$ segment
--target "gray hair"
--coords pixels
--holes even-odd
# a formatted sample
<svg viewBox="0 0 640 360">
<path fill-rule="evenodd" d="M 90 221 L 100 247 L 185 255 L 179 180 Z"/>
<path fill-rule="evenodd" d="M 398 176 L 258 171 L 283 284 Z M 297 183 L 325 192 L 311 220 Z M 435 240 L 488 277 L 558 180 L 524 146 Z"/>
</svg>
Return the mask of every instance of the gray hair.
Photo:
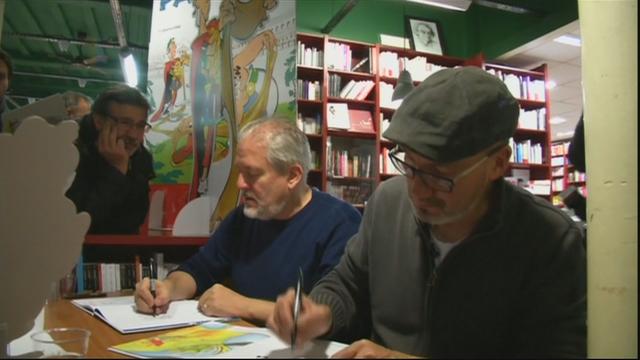
<svg viewBox="0 0 640 360">
<path fill-rule="evenodd" d="M 73 106 L 77 105 L 81 99 L 85 101 L 90 105 L 93 105 L 93 99 L 90 97 L 84 94 L 78 92 L 72 91 L 66 91 L 66 92 L 61 95 L 63 95 L 63 99 L 66 107 Z"/>
<path fill-rule="evenodd" d="M 257 132 L 262 136 L 260 141 L 264 142 L 267 148 L 267 159 L 272 166 L 281 174 L 285 174 L 290 166 L 298 164 L 303 168 L 303 183 L 306 183 L 311 161 L 310 146 L 306 135 L 299 129 L 294 124 L 290 119 L 282 117 L 269 117 L 260 119 L 250 122 L 241 129 L 238 136 L 239 142 Z"/>
</svg>

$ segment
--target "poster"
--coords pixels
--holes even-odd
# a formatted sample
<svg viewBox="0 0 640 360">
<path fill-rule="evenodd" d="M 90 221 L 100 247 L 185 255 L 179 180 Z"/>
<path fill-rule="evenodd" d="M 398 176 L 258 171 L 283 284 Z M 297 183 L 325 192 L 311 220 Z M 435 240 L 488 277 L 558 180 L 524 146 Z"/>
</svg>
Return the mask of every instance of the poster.
<svg viewBox="0 0 640 360">
<path fill-rule="evenodd" d="M 154 2 L 148 65 L 148 92 L 153 103 L 148 122 L 153 126 L 146 136 L 146 144 L 153 156 L 157 184 L 186 184 L 189 188 L 187 196 L 190 201 L 202 197 L 209 199 L 210 229 L 238 204 L 239 192 L 236 186 L 237 173 L 232 165 L 235 155 L 237 133 L 242 126 L 263 116 L 280 115 L 295 121 L 295 100 L 294 96 L 296 43 L 295 2 L 287 0 L 163 0 Z"/>
</svg>

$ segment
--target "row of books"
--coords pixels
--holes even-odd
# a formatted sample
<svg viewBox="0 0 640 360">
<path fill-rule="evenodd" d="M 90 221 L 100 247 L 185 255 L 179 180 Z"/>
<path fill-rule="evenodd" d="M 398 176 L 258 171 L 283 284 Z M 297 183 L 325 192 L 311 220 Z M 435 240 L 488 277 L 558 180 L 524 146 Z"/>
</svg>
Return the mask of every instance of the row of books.
<svg viewBox="0 0 640 360">
<path fill-rule="evenodd" d="M 312 149 L 310 151 L 311 160 L 311 164 L 310 162 L 311 169 L 318 170 L 320 169 L 320 158 L 317 151 Z"/>
<path fill-rule="evenodd" d="M 323 51 L 313 47 L 310 48 L 300 41 L 297 41 L 297 64 L 300 65 L 316 67 L 323 67 Z"/>
<path fill-rule="evenodd" d="M 552 144 L 551 147 L 551 156 L 560 156 L 568 154 L 568 152 L 570 144 L 569 142 L 563 142 L 561 143 Z"/>
<path fill-rule="evenodd" d="M 545 101 L 546 98 L 545 93 L 545 82 L 541 79 L 535 79 L 529 76 L 521 76 L 504 72 L 500 70 L 489 68 L 487 72 L 501 79 L 515 98 L 539 101 Z"/>
<path fill-rule="evenodd" d="M 80 258 L 72 272 L 60 281 L 60 286 L 59 293 L 67 295 L 72 294 L 81 294 L 87 292 L 110 292 L 135 288 L 135 284 L 144 277 L 148 277 L 150 273 L 148 263 L 140 261 L 140 257 L 136 255 L 132 263 L 108 263 L 84 262 L 82 256 Z M 157 278 L 161 279 L 165 278 L 169 271 L 176 267 L 177 265 L 164 262 L 164 253 L 154 253 L 153 257 L 157 267 Z"/>
<path fill-rule="evenodd" d="M 512 152 L 510 161 L 514 163 L 527 164 L 543 164 L 543 157 L 542 144 L 538 143 L 533 143 L 529 140 L 522 141 L 516 143 L 512 137 L 509 141 L 509 145 L 511 146 Z"/>
<path fill-rule="evenodd" d="M 354 109 L 350 109 L 346 103 L 327 103 L 327 127 L 330 129 L 337 129 L 363 133 L 375 133 L 372 114 L 370 110 Z"/>
<path fill-rule="evenodd" d="M 413 81 L 422 81 L 434 73 L 446 67 L 429 62 L 425 56 L 417 56 L 410 59 L 406 57 L 400 57 L 397 53 L 393 52 L 384 51 L 379 54 L 379 72 L 380 76 L 395 78 L 397 78 L 402 70 L 406 69 L 411 75 Z"/>
<path fill-rule="evenodd" d="M 330 158 L 329 156 L 330 161 L 328 167 L 328 172 L 330 176 L 347 177 L 372 177 L 372 155 L 370 154 L 354 153 L 353 150 L 339 149 L 333 149 L 329 152 Z"/>
<path fill-rule="evenodd" d="M 349 80 L 344 86 L 342 77 L 336 74 L 331 74 L 329 77 L 329 96 L 356 100 L 362 100 L 366 99 L 375 85 L 374 80 Z"/>
<path fill-rule="evenodd" d="M 400 174 L 399 170 L 394 166 L 390 159 L 389 155 L 390 149 L 387 148 L 383 148 L 379 155 L 379 163 L 381 164 L 379 170 L 381 174 L 389 174 L 396 175 Z"/>
<path fill-rule="evenodd" d="M 539 109 L 526 111 L 520 108 L 520 113 L 518 121 L 518 128 L 525 129 L 539 130 L 543 131 L 546 130 L 546 108 L 541 108 Z"/>
<path fill-rule="evenodd" d="M 567 175 L 568 182 L 572 183 L 573 182 L 586 182 L 586 174 L 578 171 L 576 170 L 569 172 Z"/>
<path fill-rule="evenodd" d="M 313 100 L 321 100 L 321 92 L 322 88 L 319 81 L 313 81 L 298 79 L 297 82 L 296 94 L 298 99 Z"/>
<path fill-rule="evenodd" d="M 296 120 L 297 127 L 306 134 L 312 134 L 317 135 L 321 134 L 322 126 L 321 118 L 321 114 L 318 113 L 313 116 L 304 116 L 298 112 Z"/>
<path fill-rule="evenodd" d="M 535 195 L 542 195 L 544 196 L 551 195 L 551 180 L 546 179 L 542 180 L 524 180 L 521 178 L 512 176 L 508 177 L 505 177 L 505 180 L 517 186 L 519 186 Z"/>
<path fill-rule="evenodd" d="M 564 156 L 555 156 L 551 158 L 551 166 L 564 166 L 565 162 L 565 160 Z"/>
<path fill-rule="evenodd" d="M 357 184 L 338 184 L 331 182 L 327 184 L 328 186 L 327 192 L 332 195 L 349 203 L 359 205 L 365 205 L 372 192 L 372 187 L 371 183 L 367 182 L 361 182 Z"/>
<path fill-rule="evenodd" d="M 354 58 L 352 49 L 351 49 L 350 45 L 341 43 L 329 42 L 325 51 L 327 68 L 333 70 L 360 72 L 370 73 L 371 71 L 370 60 L 372 56 L 371 48 L 368 48 L 366 55 L 359 58 Z"/>
<path fill-rule="evenodd" d="M 392 100 L 392 97 L 394 89 L 394 85 L 387 83 L 383 81 L 379 81 L 379 99 L 380 107 L 391 109 L 396 109 L 402 104 L 402 99 L 396 100 Z"/>
<path fill-rule="evenodd" d="M 560 192 L 564 191 L 564 180 L 561 178 L 557 178 L 559 179 L 553 179 L 551 182 L 552 191 L 555 192 Z"/>
</svg>

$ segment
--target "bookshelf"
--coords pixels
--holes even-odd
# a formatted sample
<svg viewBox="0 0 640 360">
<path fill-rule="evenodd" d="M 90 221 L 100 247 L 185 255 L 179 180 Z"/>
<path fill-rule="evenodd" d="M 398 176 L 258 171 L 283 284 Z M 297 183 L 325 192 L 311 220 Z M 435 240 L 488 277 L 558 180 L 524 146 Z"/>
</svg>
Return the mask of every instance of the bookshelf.
<svg viewBox="0 0 640 360">
<path fill-rule="evenodd" d="M 553 182 L 552 175 L 551 150 L 549 114 L 549 92 L 546 86 L 548 75 L 546 63 L 532 70 L 521 69 L 495 64 L 484 64 L 485 70 L 501 79 L 512 94 L 518 101 L 521 109 L 517 128 L 510 142 L 512 153 L 509 169 L 505 175 L 507 179 L 525 188 L 535 194 L 551 201 L 553 195 L 551 190 Z"/>
<path fill-rule="evenodd" d="M 308 184 L 345 200 L 361 209 L 378 182 L 377 171 L 377 162 L 378 134 L 376 120 L 378 98 L 376 69 L 377 49 L 375 45 L 313 34 L 298 33 L 298 54 L 297 63 L 298 85 L 313 81 L 321 84 L 319 95 L 312 102 L 304 97 L 304 90 L 297 98 L 298 111 L 297 124 L 307 134 L 315 164 L 308 177 Z M 357 116 L 360 122 L 344 121 L 347 117 L 355 120 Z"/>
<path fill-rule="evenodd" d="M 415 85 L 442 68 L 461 66 L 477 66 L 500 78 L 518 100 L 521 110 L 519 123 L 511 142 L 513 156 L 509 169 L 505 175 L 509 180 L 524 179 L 523 186 L 533 193 L 548 200 L 552 200 L 551 183 L 552 185 L 549 122 L 549 93 L 545 85 L 547 81 L 547 69 L 546 64 L 534 69 L 520 69 L 497 64 L 486 63 L 482 54 L 467 59 L 419 52 L 413 50 L 376 44 L 368 44 L 318 35 L 298 33 L 299 48 L 323 55 L 324 59 L 307 64 L 308 54 L 298 65 L 298 79 L 321 82 L 320 99 L 311 102 L 303 98 L 298 100 L 299 117 L 305 119 L 316 118 L 320 128 L 317 134 L 308 134 L 313 152 L 319 154 L 318 169 L 310 177 L 310 184 L 360 206 L 377 184 L 397 174 L 386 156 L 394 144 L 381 137 L 401 101 L 390 100 L 400 72 L 405 68 L 410 72 Z M 373 114 L 375 135 L 358 133 L 345 129 L 334 129 L 328 125 L 328 104 L 345 103 L 349 110 L 368 110 Z M 370 173 L 361 174 L 340 170 L 340 164 L 346 160 L 341 169 L 354 167 L 351 159 L 360 155 L 352 154 L 349 149 L 358 149 L 362 153 L 371 154 L 373 145 L 375 175 Z M 351 83 L 362 83 L 373 80 L 371 92 L 354 96 L 345 85 Z M 368 57 L 370 66 L 351 71 L 349 67 L 359 63 Z M 342 197 L 338 192 L 342 189 Z"/>
</svg>

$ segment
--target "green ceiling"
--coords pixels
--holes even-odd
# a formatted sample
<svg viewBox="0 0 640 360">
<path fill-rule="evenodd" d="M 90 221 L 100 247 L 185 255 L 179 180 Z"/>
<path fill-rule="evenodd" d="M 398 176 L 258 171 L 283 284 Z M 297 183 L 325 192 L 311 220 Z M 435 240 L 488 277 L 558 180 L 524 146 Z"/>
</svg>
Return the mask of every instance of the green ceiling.
<svg viewBox="0 0 640 360">
<path fill-rule="evenodd" d="M 95 98 L 103 89 L 122 79 L 117 47 L 118 40 L 109 0 L 5 0 L 1 47 L 14 58 L 14 71 L 21 73 L 38 74 L 39 76 L 15 74 L 9 93 L 20 103 L 24 103 L 22 96 L 42 97 L 66 90 L 80 91 Z M 347 16 L 337 25 L 330 35 L 373 43 L 379 42 L 379 33 L 403 36 L 404 14 L 439 21 L 446 54 L 464 57 L 483 52 L 487 58 L 492 58 L 534 39 L 578 18 L 577 0 L 539 0 L 503 1 L 501 2 L 534 10 L 536 14 L 520 15 L 472 4 L 466 13 L 445 10 L 398 0 L 360 0 Z M 146 84 L 146 65 L 153 0 L 120 0 L 127 43 L 131 46 L 141 68 L 142 84 Z M 347 0 L 297 0 L 297 23 L 299 31 L 318 33 Z M 59 39 L 74 40 L 82 43 L 67 46 Z M 89 66 L 81 65 L 82 60 L 100 60 Z M 88 79 L 87 83 L 82 85 L 76 78 Z M 70 81 L 59 76 L 75 78 Z"/>
</svg>

